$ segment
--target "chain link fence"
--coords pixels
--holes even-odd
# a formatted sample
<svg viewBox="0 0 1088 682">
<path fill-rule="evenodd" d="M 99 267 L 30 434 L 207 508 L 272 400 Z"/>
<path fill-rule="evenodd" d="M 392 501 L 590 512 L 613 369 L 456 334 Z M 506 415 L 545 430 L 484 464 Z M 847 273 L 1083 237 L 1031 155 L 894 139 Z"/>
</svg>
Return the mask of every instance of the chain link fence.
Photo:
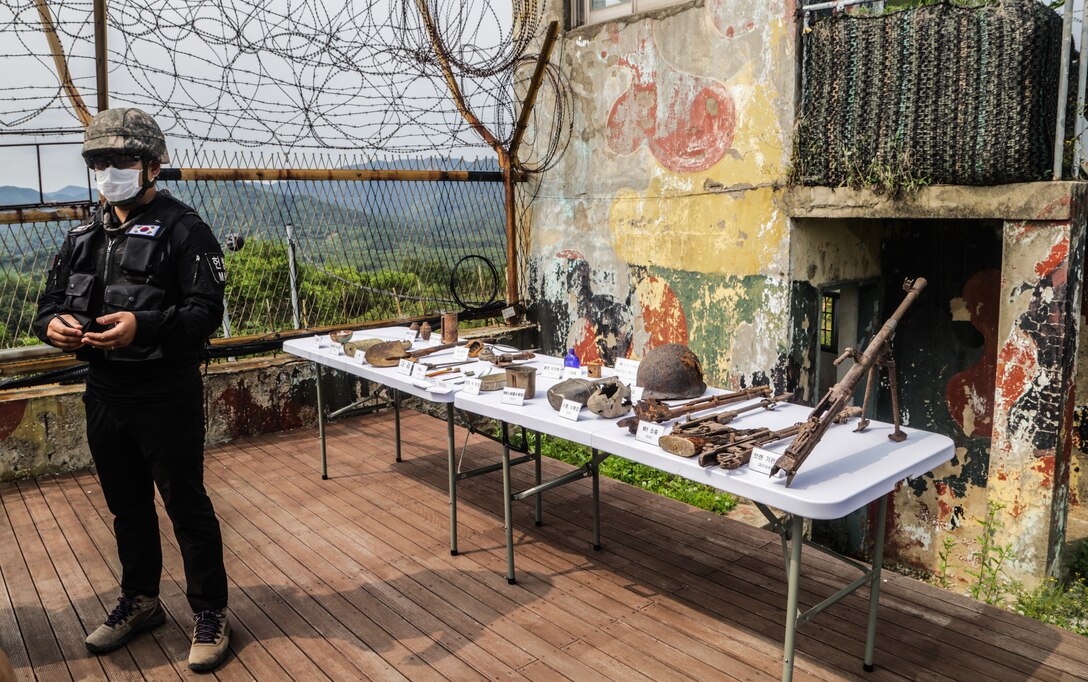
<svg viewBox="0 0 1088 682">
<path fill-rule="evenodd" d="M 282 155 L 185 153 L 174 155 L 174 165 L 185 169 L 234 168 L 232 180 L 160 181 L 160 186 L 194 208 L 212 228 L 227 253 L 226 321 L 221 334 L 235 336 L 478 308 L 503 299 L 507 260 L 503 185 L 495 162 L 446 159 L 374 160 L 317 154 L 287 158 Z M 0 349 L 35 343 L 29 327 L 52 259 L 67 230 L 80 221 L 0 223 Z M 405 170 L 471 171 L 472 181 L 336 180 L 260 181 L 248 168 L 328 169 Z"/>
</svg>

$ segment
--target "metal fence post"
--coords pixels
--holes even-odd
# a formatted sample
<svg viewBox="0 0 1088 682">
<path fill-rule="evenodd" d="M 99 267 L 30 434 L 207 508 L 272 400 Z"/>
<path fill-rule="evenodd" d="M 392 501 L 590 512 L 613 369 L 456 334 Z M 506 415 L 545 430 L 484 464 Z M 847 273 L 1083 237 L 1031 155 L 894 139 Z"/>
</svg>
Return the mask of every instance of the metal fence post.
<svg viewBox="0 0 1088 682">
<path fill-rule="evenodd" d="M 1060 56 L 1056 123 L 1055 127 L 1054 150 L 1053 180 L 1062 180 L 1064 154 L 1065 126 L 1067 110 L 1069 63 L 1071 50 L 1072 36 L 1073 2 L 1069 1 L 1065 4 L 1063 16 L 1061 58 Z"/>
<path fill-rule="evenodd" d="M 292 310 L 294 329 L 301 329 L 301 324 L 299 309 L 296 266 L 295 250 L 296 248 L 292 223 L 287 223 L 285 227 L 287 236 L 289 268 L 289 279 Z"/>
</svg>

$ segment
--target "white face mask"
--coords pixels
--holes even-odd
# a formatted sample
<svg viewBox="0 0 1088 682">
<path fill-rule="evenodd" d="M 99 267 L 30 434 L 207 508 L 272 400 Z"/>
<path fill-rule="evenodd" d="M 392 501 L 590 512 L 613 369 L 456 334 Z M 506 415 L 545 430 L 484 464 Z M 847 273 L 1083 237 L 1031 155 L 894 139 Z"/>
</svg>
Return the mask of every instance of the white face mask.
<svg viewBox="0 0 1088 682">
<path fill-rule="evenodd" d="M 98 191 L 112 204 L 121 204 L 136 197 L 141 189 L 141 169 L 118 169 L 111 166 L 103 170 L 96 170 L 95 174 Z"/>
</svg>

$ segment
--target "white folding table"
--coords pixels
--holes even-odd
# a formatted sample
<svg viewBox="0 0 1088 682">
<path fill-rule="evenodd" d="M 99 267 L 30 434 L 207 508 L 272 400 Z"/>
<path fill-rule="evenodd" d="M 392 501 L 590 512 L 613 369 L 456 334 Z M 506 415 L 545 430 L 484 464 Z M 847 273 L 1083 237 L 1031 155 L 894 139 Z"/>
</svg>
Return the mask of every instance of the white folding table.
<svg viewBox="0 0 1088 682">
<path fill-rule="evenodd" d="M 454 433 L 454 397 L 457 387 L 446 382 L 416 379 L 401 373 L 397 367 L 383 368 L 375 367 L 348 356 L 326 338 L 316 336 L 285 341 L 282 348 L 287 352 L 315 363 L 322 480 L 328 478 L 324 404 L 321 375 L 323 367 L 345 372 L 392 389 L 395 427 L 395 460 L 400 463 L 402 446 L 400 414 L 401 394 L 407 394 L 431 402 L 445 405 L 447 428 L 447 452 L 450 529 L 450 551 L 453 556 L 458 554 L 457 531 L 457 483 L 462 480 L 500 470 L 504 464 L 497 463 L 461 472 L 457 463 Z M 376 338 L 393 341 L 406 339 L 407 327 L 389 327 L 354 332 L 353 339 Z M 510 461 L 510 466 L 535 461 L 536 481 L 540 482 L 541 472 L 539 438 L 537 434 L 536 451 Z M 452 362 L 454 350 L 448 349 L 423 357 L 422 362 Z M 495 369 L 488 363 L 477 362 L 460 366 L 461 373 L 471 370 L 478 374 Z M 438 339 L 434 338 L 426 342 L 416 341 L 412 348 L 416 350 L 439 345 Z M 541 511 L 539 495 L 537 501 L 537 520 L 539 524 Z M 333 417 L 354 406 L 349 406 L 328 415 Z M 509 446 L 504 432 L 504 451 Z"/>
<path fill-rule="evenodd" d="M 547 403 L 538 378 L 537 397 L 521 406 L 504 405 L 497 396 L 457 394 L 456 406 L 500 421 L 576 442 L 593 448 L 593 459 L 584 468 L 519 493 L 510 493 L 509 467 L 504 467 L 504 509 L 506 525 L 508 582 L 515 583 L 510 504 L 523 496 L 585 476 L 586 467 L 594 477 L 594 548 L 599 550 L 599 489 L 596 483 L 597 470 L 602 460 L 612 454 L 752 500 L 781 537 L 788 581 L 787 614 L 783 661 L 783 681 L 792 679 L 796 628 L 863 585 L 871 587 L 864 669 L 872 670 L 888 496 L 900 480 L 925 474 L 953 457 L 954 443 L 947 437 L 905 427 L 907 439 L 899 444 L 887 439 L 893 426 L 872 420 L 864 433 L 853 432 L 856 421 L 831 428 L 800 468 L 789 488 L 784 477 L 774 478 L 750 470 L 747 466 L 734 470 L 700 466 L 695 458 L 684 458 L 667 453 L 655 444 L 644 442 L 616 424 L 616 420 L 604 420 L 584 411 L 578 423 L 563 419 Z M 859 578 L 803 613 L 797 612 L 804 519 L 835 520 L 879 499 L 873 566 L 869 567 L 813 545 L 863 572 Z M 747 412 L 730 425 L 740 428 L 768 427 L 777 430 L 806 420 L 811 408 L 786 404 L 773 409 Z M 780 454 L 787 445 L 782 443 L 767 448 Z M 554 382 L 544 380 L 544 390 Z M 671 428 L 671 422 L 665 424 L 666 434 Z M 742 407 L 756 400 L 731 406 Z M 707 394 L 722 392 L 712 388 Z M 504 462 L 510 458 L 504 449 Z"/>
</svg>

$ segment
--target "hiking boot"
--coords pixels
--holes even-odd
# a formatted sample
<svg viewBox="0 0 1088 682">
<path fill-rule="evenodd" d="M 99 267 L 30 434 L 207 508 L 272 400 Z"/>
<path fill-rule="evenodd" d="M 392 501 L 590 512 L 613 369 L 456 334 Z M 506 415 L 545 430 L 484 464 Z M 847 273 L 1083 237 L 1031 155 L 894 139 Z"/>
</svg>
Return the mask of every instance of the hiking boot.
<svg viewBox="0 0 1088 682">
<path fill-rule="evenodd" d="M 122 647 L 138 634 L 156 628 L 165 622 L 165 612 L 157 597 L 147 597 L 140 595 L 122 595 L 107 620 L 86 638 L 85 643 L 88 650 L 95 654 L 103 654 Z"/>
<path fill-rule="evenodd" d="M 220 665 L 226 658 L 229 653 L 228 647 L 230 635 L 230 628 L 227 618 L 225 609 L 217 610 L 203 610 L 194 615 L 195 625 L 188 665 L 191 670 L 199 672 L 211 671 Z"/>
</svg>

